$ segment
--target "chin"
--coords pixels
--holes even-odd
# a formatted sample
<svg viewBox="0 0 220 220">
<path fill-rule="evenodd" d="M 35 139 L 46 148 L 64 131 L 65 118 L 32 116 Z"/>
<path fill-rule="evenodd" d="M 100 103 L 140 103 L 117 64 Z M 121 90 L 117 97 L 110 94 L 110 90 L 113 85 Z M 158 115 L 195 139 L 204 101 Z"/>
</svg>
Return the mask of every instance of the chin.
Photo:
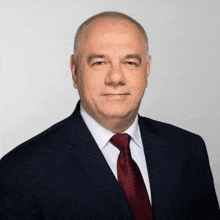
<svg viewBox="0 0 220 220">
<path fill-rule="evenodd" d="M 103 114 L 106 118 L 119 119 L 126 118 L 124 117 L 128 116 L 131 111 L 120 109 L 111 109 L 111 107 L 108 107 L 110 108 L 104 110 L 103 112 L 102 110 L 102 116 Z"/>
</svg>

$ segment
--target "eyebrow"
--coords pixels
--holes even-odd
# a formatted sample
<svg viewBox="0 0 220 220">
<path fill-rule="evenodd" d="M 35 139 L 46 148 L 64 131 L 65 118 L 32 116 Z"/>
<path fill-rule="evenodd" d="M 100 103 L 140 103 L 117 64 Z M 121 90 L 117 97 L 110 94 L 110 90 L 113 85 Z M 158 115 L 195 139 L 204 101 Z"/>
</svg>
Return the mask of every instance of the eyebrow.
<svg viewBox="0 0 220 220">
<path fill-rule="evenodd" d="M 95 54 L 94 53 L 90 54 L 87 58 L 87 62 L 90 63 L 91 60 L 95 58 L 105 58 L 106 56 L 102 54 Z"/>
</svg>

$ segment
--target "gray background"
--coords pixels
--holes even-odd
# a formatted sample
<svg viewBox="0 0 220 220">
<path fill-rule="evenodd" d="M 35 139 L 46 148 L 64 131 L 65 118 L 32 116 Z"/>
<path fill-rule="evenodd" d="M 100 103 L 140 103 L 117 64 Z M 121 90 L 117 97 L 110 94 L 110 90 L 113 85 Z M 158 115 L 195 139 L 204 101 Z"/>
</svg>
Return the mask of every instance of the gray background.
<svg viewBox="0 0 220 220">
<path fill-rule="evenodd" d="M 220 4 L 219 0 L 148 0 L 137 1 L 125 0 L 114 0 L 108 1 L 96 0 L 0 0 L 0 126 L 0 158 L 14 147 L 44 130 L 56 122 L 71 114 L 78 99 L 77 91 L 73 88 L 69 63 L 69 58 L 72 53 L 74 35 L 77 28 L 83 21 L 92 15 L 101 11 L 112 10 L 123 12 L 131 16 L 142 24 L 148 33 L 152 58 L 151 74 L 149 80 L 149 86 L 145 94 L 140 111 L 142 115 L 173 124 L 201 135 L 206 143 L 217 192 L 220 199 L 220 137 L 219 133 L 220 129 L 220 60 Z"/>
</svg>

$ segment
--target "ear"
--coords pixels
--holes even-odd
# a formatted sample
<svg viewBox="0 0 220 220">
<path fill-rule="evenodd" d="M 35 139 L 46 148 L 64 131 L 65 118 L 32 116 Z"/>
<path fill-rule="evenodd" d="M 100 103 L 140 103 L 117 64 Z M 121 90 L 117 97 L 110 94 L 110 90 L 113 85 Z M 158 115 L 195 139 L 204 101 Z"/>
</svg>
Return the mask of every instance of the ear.
<svg viewBox="0 0 220 220">
<path fill-rule="evenodd" d="M 73 84 L 75 89 L 76 88 L 77 89 L 78 88 L 77 81 L 77 73 L 76 60 L 74 56 L 75 55 L 71 55 L 70 60 L 70 67 L 72 74 Z"/>
<path fill-rule="evenodd" d="M 151 62 L 151 58 L 150 54 L 147 61 L 146 72 L 146 84 L 145 88 L 147 88 L 148 84 L 148 78 L 150 74 L 150 68 Z"/>
<path fill-rule="evenodd" d="M 149 55 L 147 63 L 147 77 L 149 77 L 150 73 L 151 60 L 151 56 Z"/>
<path fill-rule="evenodd" d="M 146 88 L 148 85 L 148 80 L 147 80 L 150 74 L 151 58 L 151 56 L 149 55 L 147 63 L 146 76 Z"/>
</svg>

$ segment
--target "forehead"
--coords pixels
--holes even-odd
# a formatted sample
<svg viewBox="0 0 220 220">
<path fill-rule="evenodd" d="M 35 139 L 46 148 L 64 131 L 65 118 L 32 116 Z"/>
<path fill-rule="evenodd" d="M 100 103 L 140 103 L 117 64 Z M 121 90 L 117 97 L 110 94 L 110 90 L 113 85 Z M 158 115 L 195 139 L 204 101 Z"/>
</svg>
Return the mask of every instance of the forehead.
<svg viewBox="0 0 220 220">
<path fill-rule="evenodd" d="M 104 50 L 111 50 L 109 49 L 116 50 L 123 50 L 123 48 L 129 49 L 133 50 L 146 51 L 146 43 L 143 35 L 139 29 L 135 24 L 130 21 L 126 19 L 110 18 L 100 18 L 93 21 L 86 26 L 83 31 L 83 34 L 80 41 L 84 54 L 85 50 L 99 50 L 97 49 Z"/>
</svg>

